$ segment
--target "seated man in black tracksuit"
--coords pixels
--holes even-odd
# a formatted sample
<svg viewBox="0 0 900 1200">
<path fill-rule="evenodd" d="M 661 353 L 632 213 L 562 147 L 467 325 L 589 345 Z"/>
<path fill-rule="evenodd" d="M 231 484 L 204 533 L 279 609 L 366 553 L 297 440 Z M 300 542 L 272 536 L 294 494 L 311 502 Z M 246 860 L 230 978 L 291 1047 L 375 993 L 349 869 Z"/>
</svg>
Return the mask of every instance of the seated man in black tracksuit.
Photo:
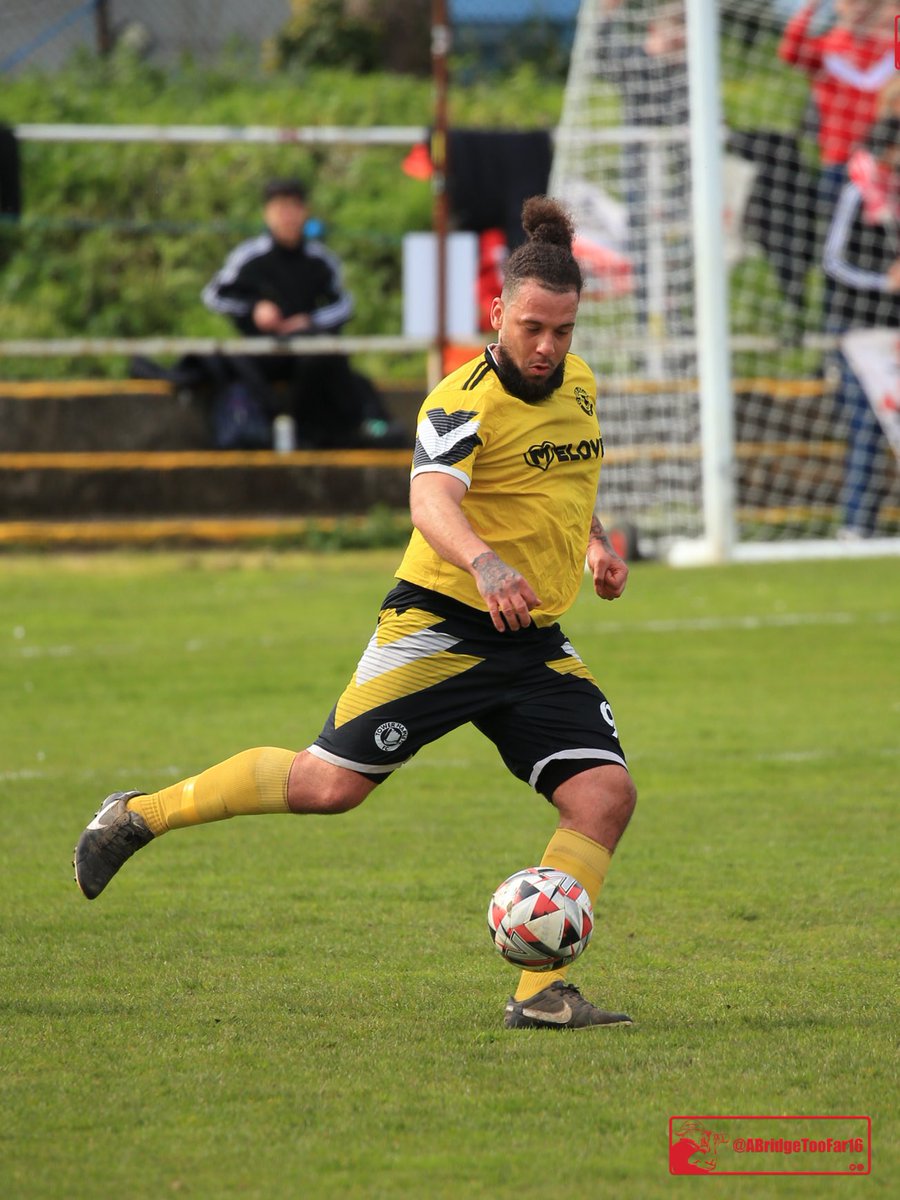
<svg viewBox="0 0 900 1200">
<path fill-rule="evenodd" d="M 278 337 L 337 334 L 352 314 L 352 299 L 343 287 L 339 258 L 319 241 L 308 240 L 304 232 L 309 213 L 306 186 L 298 179 L 282 179 L 269 182 L 264 191 L 265 232 L 238 245 L 202 292 L 203 303 L 211 310 L 229 316 L 242 334 Z M 296 420 L 298 444 L 317 447 L 406 444 L 389 420 L 376 390 L 365 377 L 352 370 L 346 355 L 287 355 L 247 356 L 241 361 L 241 376 L 252 379 L 270 413 L 289 412 Z M 276 398 L 272 383 L 286 383 L 286 396 Z"/>
</svg>

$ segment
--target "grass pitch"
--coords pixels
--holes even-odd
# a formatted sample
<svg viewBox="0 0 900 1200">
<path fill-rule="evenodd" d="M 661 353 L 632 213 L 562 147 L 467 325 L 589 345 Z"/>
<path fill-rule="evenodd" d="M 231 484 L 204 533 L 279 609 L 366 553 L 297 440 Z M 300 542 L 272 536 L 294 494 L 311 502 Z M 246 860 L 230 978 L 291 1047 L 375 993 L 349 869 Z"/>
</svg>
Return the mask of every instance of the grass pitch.
<svg viewBox="0 0 900 1200">
<path fill-rule="evenodd" d="M 251 817 L 169 834 L 140 853 L 95 903 L 84 902 L 71 880 L 71 846 L 108 790 L 167 784 L 255 743 L 299 747 L 311 741 L 370 633 L 396 554 L 341 556 L 142 556 L 3 559 L 0 598 L 0 776 L 3 786 L 0 1078 L 0 1194 L 13 1200 L 191 1197 L 457 1197 L 496 1200 L 562 1195 L 650 1199 L 711 1188 L 720 1196 L 890 1195 L 897 1170 L 893 1037 L 900 629 L 897 561 L 833 562 L 679 571 L 638 563 L 624 598 L 609 606 L 585 592 L 563 625 L 609 695 L 642 798 L 600 900 L 594 944 L 571 975 L 589 997 L 632 1013 L 634 1029 L 570 1033 L 504 1031 L 501 1009 L 517 976 L 491 949 L 484 919 L 489 894 L 505 875 L 538 859 L 553 826 L 551 808 L 506 774 L 491 745 L 467 728 L 430 748 L 354 813 L 334 818 Z M 671 1113 L 871 1114 L 874 1173 L 864 1179 L 762 1177 L 699 1184 L 668 1176 L 667 1127 Z"/>
</svg>

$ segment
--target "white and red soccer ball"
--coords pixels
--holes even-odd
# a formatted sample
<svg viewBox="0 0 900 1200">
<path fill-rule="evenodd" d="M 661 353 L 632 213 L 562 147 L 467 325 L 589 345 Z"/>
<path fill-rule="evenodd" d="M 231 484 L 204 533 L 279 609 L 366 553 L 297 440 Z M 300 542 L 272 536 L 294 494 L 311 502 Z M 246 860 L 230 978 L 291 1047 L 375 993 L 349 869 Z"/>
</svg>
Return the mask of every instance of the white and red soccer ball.
<svg viewBox="0 0 900 1200">
<path fill-rule="evenodd" d="M 488 925 L 495 948 L 508 962 L 532 971 L 553 970 L 573 962 L 586 948 L 593 934 L 594 921 L 591 901 L 583 886 L 571 876 L 551 867 L 531 867 L 511 875 L 495 891 L 488 908 Z"/>
</svg>

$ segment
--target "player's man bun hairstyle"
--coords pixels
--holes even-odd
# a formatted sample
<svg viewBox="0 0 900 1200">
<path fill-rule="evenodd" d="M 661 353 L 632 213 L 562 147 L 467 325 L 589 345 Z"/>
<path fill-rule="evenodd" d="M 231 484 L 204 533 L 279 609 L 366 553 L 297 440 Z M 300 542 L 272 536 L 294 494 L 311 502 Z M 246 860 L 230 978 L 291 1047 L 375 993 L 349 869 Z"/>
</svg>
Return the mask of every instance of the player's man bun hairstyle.
<svg viewBox="0 0 900 1200">
<path fill-rule="evenodd" d="M 582 273 L 572 250 L 575 233 L 574 222 L 565 208 L 554 199 L 544 196 L 534 196 L 524 202 L 521 221 L 528 239 L 512 253 L 505 264 L 503 293 L 507 298 L 516 292 L 521 284 L 528 279 L 534 280 L 547 290 L 562 293 L 574 291 L 580 295 L 584 284 Z"/>
</svg>

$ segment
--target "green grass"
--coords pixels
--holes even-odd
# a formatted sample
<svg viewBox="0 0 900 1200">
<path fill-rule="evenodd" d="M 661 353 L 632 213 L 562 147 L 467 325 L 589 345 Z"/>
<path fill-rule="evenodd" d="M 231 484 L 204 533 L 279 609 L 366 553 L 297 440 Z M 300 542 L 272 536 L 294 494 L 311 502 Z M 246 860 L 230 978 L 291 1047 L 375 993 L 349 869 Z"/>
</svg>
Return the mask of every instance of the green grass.
<svg viewBox="0 0 900 1200">
<path fill-rule="evenodd" d="M 634 1029 L 564 1034 L 505 1032 L 501 1008 L 516 976 L 491 950 L 483 916 L 493 886 L 540 854 L 553 825 L 550 808 L 505 773 L 492 747 L 467 728 L 432 747 L 354 813 L 335 818 L 249 818 L 173 833 L 140 854 L 96 903 L 83 902 L 71 881 L 70 849 L 97 802 L 109 789 L 167 784 L 254 743 L 302 747 L 312 738 L 367 638 L 397 555 L 385 552 L 347 556 L 241 555 L 4 558 L 0 602 L 0 704 L 4 813 L 0 887 L 0 1193 L 8 1198 L 333 1197 L 660 1197 L 709 1189 L 724 1197 L 892 1195 L 897 1135 L 892 1053 L 895 921 L 900 622 L 896 560 L 679 571 L 637 564 L 626 597 L 610 606 L 583 594 L 564 625 L 611 698 L 642 798 L 602 896 L 594 945 L 572 975 L 589 996 L 633 1013 Z M 866 1180 L 772 1177 L 696 1185 L 667 1175 L 667 1117 L 687 1113 L 871 1114 L 875 1169 Z"/>
</svg>

